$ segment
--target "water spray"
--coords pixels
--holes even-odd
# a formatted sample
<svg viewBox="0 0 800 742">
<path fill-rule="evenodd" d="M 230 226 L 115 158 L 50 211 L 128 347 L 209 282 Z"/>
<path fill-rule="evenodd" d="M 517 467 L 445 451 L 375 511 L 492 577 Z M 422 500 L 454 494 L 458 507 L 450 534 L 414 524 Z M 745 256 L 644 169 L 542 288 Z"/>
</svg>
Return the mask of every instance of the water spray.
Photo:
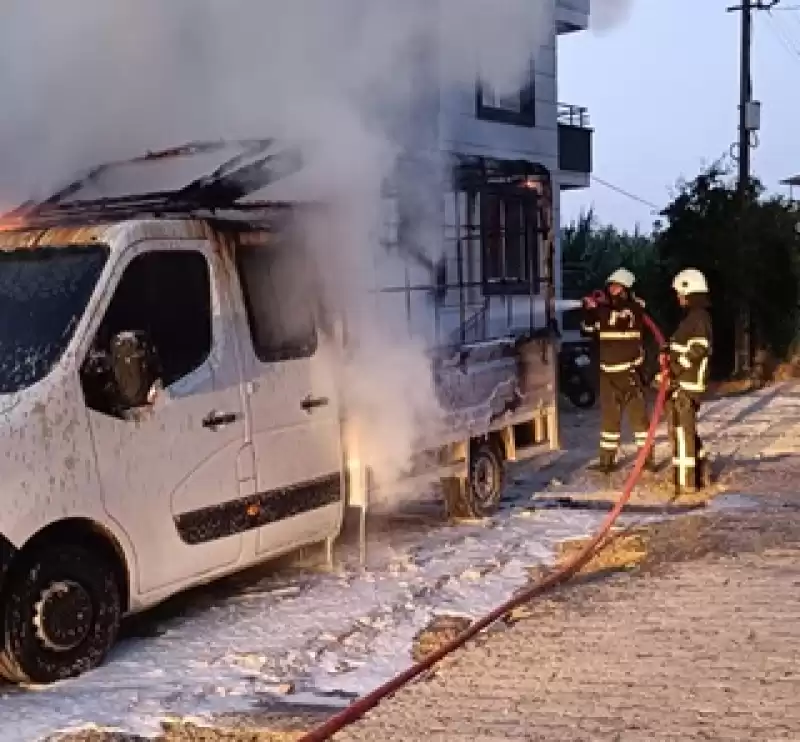
<svg viewBox="0 0 800 742">
<path fill-rule="evenodd" d="M 583 304 L 582 300 L 572 299 L 556 299 L 554 302 L 554 311 L 559 312 L 573 311 L 582 308 Z"/>
</svg>

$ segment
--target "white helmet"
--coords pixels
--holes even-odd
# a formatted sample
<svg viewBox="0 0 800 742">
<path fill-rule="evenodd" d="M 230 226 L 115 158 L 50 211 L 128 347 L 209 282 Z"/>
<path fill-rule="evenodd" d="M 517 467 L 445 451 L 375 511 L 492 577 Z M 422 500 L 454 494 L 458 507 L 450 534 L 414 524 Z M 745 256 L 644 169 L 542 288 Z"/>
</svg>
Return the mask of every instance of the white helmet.
<svg viewBox="0 0 800 742">
<path fill-rule="evenodd" d="M 706 279 L 703 273 L 696 269 L 691 268 L 683 270 L 676 275 L 672 285 L 674 290 L 681 295 L 685 295 L 703 293 L 708 293 L 708 287 Z"/>
<path fill-rule="evenodd" d="M 630 271 L 624 268 L 619 268 L 609 275 L 606 281 L 606 285 L 616 283 L 628 289 L 632 288 L 636 280 L 634 274 Z"/>
</svg>

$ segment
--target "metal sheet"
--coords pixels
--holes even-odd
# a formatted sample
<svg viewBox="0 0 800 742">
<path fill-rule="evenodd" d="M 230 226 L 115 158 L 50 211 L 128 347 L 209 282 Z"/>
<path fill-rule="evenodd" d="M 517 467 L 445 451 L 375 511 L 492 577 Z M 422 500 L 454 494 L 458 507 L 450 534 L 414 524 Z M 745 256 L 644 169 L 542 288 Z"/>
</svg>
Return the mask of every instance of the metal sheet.
<svg viewBox="0 0 800 742">
<path fill-rule="evenodd" d="M 437 396 L 442 407 L 442 415 L 438 426 L 427 430 L 418 447 L 425 448 L 482 434 L 513 422 L 534 417 L 539 409 L 552 406 L 555 401 L 555 355 L 547 339 L 516 343 L 502 341 L 484 343 L 462 352 L 436 370 L 435 376 Z M 547 354 L 543 355 L 543 342 L 547 347 Z"/>
</svg>

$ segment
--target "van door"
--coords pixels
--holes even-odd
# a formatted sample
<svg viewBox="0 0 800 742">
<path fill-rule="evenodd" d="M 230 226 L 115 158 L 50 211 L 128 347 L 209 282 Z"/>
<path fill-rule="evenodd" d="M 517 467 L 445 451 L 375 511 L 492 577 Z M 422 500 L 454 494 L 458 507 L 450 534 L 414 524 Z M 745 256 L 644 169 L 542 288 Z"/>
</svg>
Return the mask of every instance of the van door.
<svg viewBox="0 0 800 742">
<path fill-rule="evenodd" d="M 231 275 L 206 243 L 198 241 L 144 242 L 124 258 L 111 280 L 104 311 L 81 375 L 106 510 L 128 535 L 135 550 L 139 594 L 174 585 L 174 589 L 240 561 L 243 540 L 240 513 L 225 504 L 240 501 L 243 494 L 236 471 L 245 450 L 245 420 L 238 349 L 235 343 L 230 294 L 223 277 Z M 147 337 L 164 387 L 150 404 L 129 409 L 119 403 L 119 381 L 110 365 L 114 339 L 132 333 Z"/>
<path fill-rule="evenodd" d="M 335 380 L 315 325 L 316 303 L 299 245 L 274 242 L 267 244 L 240 242 L 236 245 L 236 260 L 246 312 L 241 343 L 257 482 L 261 526 L 256 549 L 263 556 L 321 540 L 338 532 L 342 509 L 340 432 Z"/>
</svg>

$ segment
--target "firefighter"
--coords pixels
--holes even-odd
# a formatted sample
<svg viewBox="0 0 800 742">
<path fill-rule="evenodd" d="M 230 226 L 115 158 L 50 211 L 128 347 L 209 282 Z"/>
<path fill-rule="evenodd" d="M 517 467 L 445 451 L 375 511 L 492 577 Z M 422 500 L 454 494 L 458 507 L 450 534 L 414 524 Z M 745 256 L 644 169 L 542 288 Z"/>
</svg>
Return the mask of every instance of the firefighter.
<svg viewBox="0 0 800 742">
<path fill-rule="evenodd" d="M 644 302 L 633 294 L 635 276 L 628 270 L 620 267 L 607 278 L 605 291 L 584 299 L 584 315 L 581 327 L 583 334 L 597 338 L 599 347 L 601 425 L 599 460 L 590 469 L 608 474 L 614 471 L 621 438 L 621 422 L 623 413 L 627 408 L 637 447 L 645 446 L 649 426 L 642 373 L 642 365 L 644 361 L 643 338 L 643 316 Z M 646 461 L 646 468 L 652 472 L 655 468 L 652 450 Z"/>
<path fill-rule="evenodd" d="M 709 486 L 711 479 L 706 450 L 697 430 L 697 416 L 701 399 L 707 387 L 713 340 L 708 286 L 704 274 L 697 270 L 689 268 L 677 274 L 673 282 L 678 301 L 684 310 L 684 317 L 663 350 L 663 361 L 668 363 L 671 386 L 667 410 L 673 453 L 672 468 L 676 494 L 689 494 Z"/>
</svg>

